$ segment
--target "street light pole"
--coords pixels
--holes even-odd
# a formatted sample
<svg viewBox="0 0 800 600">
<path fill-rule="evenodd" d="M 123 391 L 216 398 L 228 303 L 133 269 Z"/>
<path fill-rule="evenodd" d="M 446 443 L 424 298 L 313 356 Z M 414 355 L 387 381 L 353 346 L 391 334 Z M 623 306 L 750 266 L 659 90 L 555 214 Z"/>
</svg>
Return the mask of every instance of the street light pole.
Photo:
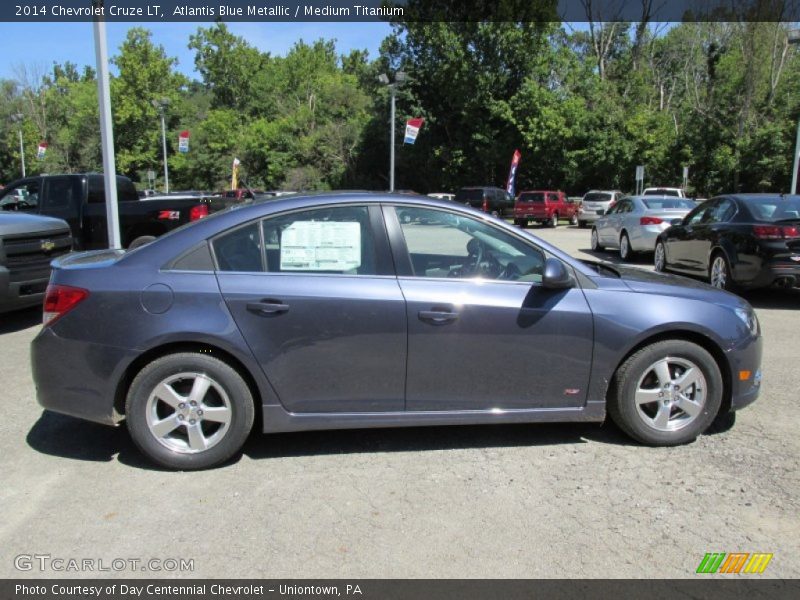
<svg viewBox="0 0 800 600">
<path fill-rule="evenodd" d="M 393 192 L 395 188 L 395 146 L 396 92 L 398 87 L 406 81 L 406 74 L 402 71 L 398 71 L 394 77 L 394 82 L 390 83 L 389 77 L 385 74 L 380 74 L 378 77 L 379 82 L 388 87 L 390 92 L 390 158 L 389 181 L 389 191 Z"/>
<path fill-rule="evenodd" d="M 792 177 L 792 182 L 790 192 L 792 194 L 797 194 L 798 167 L 800 166 L 800 118 L 798 118 L 795 149 L 794 153 Z M 800 29 L 793 29 L 788 32 L 788 44 L 793 45 L 800 44 Z"/>
<path fill-rule="evenodd" d="M 22 113 L 17 113 L 11 116 L 11 121 L 18 123 L 18 129 L 20 152 L 22 178 L 26 177 L 26 171 L 24 149 L 23 134 L 22 127 L 24 116 Z"/>
<path fill-rule="evenodd" d="M 169 193 L 169 182 L 166 139 L 165 118 L 165 110 L 169 103 L 169 98 L 164 98 L 160 100 L 153 100 L 152 102 L 155 107 L 159 110 L 161 122 L 162 146 L 164 170 L 165 188 L 165 193 Z"/>
</svg>

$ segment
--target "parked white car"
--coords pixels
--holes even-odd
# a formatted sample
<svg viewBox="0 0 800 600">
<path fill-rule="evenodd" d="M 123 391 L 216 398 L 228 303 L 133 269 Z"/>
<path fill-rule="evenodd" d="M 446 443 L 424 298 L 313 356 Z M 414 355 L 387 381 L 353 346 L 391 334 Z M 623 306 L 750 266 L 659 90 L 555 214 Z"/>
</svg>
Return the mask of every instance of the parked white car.
<svg viewBox="0 0 800 600">
<path fill-rule="evenodd" d="M 686 197 L 684 190 L 682 188 L 670 187 L 650 187 L 644 189 L 642 193 L 643 196 L 668 196 L 682 198 Z"/>
<path fill-rule="evenodd" d="M 454 200 L 455 194 L 453 193 L 430 193 L 426 195 L 428 196 L 428 197 L 451 201 Z"/>
<path fill-rule="evenodd" d="M 618 248 L 620 257 L 623 261 L 627 261 L 637 252 L 653 252 L 659 234 L 671 226 L 674 219 L 681 219 L 697 205 L 693 200 L 671 196 L 636 196 L 624 198 L 596 221 L 591 233 L 591 247 L 593 251 L 601 251 L 607 248 Z"/>
<path fill-rule="evenodd" d="M 578 226 L 584 229 L 588 223 L 593 223 L 623 197 L 623 192 L 616 190 L 605 191 L 601 190 L 589 190 L 583 197 L 578 214 Z"/>
</svg>

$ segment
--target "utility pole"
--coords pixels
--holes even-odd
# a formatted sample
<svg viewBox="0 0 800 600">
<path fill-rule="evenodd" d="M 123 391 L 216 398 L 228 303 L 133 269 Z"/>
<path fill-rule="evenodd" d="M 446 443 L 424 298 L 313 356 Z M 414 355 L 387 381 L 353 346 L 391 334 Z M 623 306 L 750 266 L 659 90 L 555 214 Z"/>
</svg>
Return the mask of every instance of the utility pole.
<svg viewBox="0 0 800 600">
<path fill-rule="evenodd" d="M 21 165 L 21 169 L 22 177 L 25 178 L 26 176 L 26 171 L 24 150 L 23 133 L 22 129 L 24 116 L 22 113 L 17 113 L 11 116 L 11 121 L 17 123 L 18 123 L 18 130 L 20 151 Z"/>
<path fill-rule="evenodd" d="M 119 226 L 115 156 L 114 151 L 113 125 L 111 108 L 106 27 L 104 17 L 98 17 L 93 21 L 97 74 L 97 78 L 102 155 L 103 161 L 106 213 L 109 248 L 118 249 L 122 247 Z M 95 0 L 94 7 L 103 7 L 103 0 Z"/>
<path fill-rule="evenodd" d="M 800 119 L 798 119 L 794 156 L 793 163 L 792 180 L 790 192 L 792 194 L 797 194 L 798 173 L 798 169 L 800 165 Z M 800 44 L 800 29 L 793 29 L 788 32 L 788 44 L 793 45 Z"/>
<path fill-rule="evenodd" d="M 380 74 L 378 77 L 379 82 L 388 87 L 390 92 L 390 159 L 389 182 L 389 191 L 393 192 L 395 188 L 395 144 L 396 94 L 397 88 L 407 80 L 406 73 L 402 71 L 395 72 L 394 82 L 390 82 L 389 77 L 385 74 Z"/>
<path fill-rule="evenodd" d="M 162 143 L 163 161 L 164 167 L 165 193 L 169 193 L 169 180 L 168 171 L 166 138 L 165 119 L 165 112 L 166 108 L 169 104 L 169 98 L 163 98 L 160 100 L 153 100 L 152 103 L 155 108 L 159 111 L 161 123 Z"/>
</svg>

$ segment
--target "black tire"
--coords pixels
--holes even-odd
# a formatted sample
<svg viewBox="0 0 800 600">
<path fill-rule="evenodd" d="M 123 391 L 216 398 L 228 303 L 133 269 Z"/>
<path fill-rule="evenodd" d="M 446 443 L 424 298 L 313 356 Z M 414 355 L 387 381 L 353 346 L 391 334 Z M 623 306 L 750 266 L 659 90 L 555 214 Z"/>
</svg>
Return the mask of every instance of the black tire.
<svg viewBox="0 0 800 600">
<path fill-rule="evenodd" d="M 654 270 L 657 272 L 664 272 L 667 270 L 666 263 L 666 251 L 664 243 L 660 239 L 656 244 L 654 252 Z"/>
<path fill-rule="evenodd" d="M 239 373 L 228 364 L 214 357 L 197 353 L 178 353 L 162 357 L 145 366 L 133 380 L 128 392 L 126 402 L 126 424 L 132 438 L 139 449 L 152 461 L 167 468 L 181 470 L 194 470 L 208 468 L 226 461 L 241 449 L 252 428 L 254 420 L 254 402 L 249 387 Z M 230 421 L 225 425 L 226 429 L 220 440 L 205 450 L 187 453 L 172 449 L 159 440 L 148 425 L 148 403 L 157 386 L 168 378 L 187 372 L 197 373 L 209 378 L 224 391 L 230 405 Z M 180 426 L 189 426 L 183 421 L 174 431 L 183 431 Z"/>
<path fill-rule="evenodd" d="M 514 225 L 521 228 L 525 228 L 527 225 L 527 221 L 523 219 L 514 219 Z"/>
<path fill-rule="evenodd" d="M 155 240 L 157 238 L 154 236 L 147 235 L 145 236 L 140 236 L 136 238 L 129 244 L 128 249 L 132 250 L 149 243 Z"/>
<path fill-rule="evenodd" d="M 635 253 L 630 246 L 630 240 L 627 232 L 623 232 L 620 238 L 619 247 L 619 254 L 620 258 L 623 262 L 627 262 L 631 260 Z M 627 248 L 627 250 L 623 251 L 624 248 Z"/>
<path fill-rule="evenodd" d="M 604 250 L 604 246 L 599 242 L 599 234 L 594 226 L 591 231 L 591 250 L 597 252 L 601 252 Z"/>
<path fill-rule="evenodd" d="M 578 227 L 582 229 L 585 229 L 587 226 L 587 222 L 585 221 L 580 221 L 579 219 L 578 223 Z"/>
<path fill-rule="evenodd" d="M 620 366 L 615 374 L 608 392 L 608 412 L 615 423 L 632 438 L 642 443 L 654 446 L 671 446 L 689 443 L 708 428 L 717 416 L 722 402 L 723 382 L 719 367 L 713 357 L 703 348 L 693 343 L 682 340 L 665 340 L 644 347 L 633 354 Z M 696 416 L 683 427 L 670 431 L 662 431 L 646 423 L 639 413 L 635 396 L 640 378 L 647 375 L 650 366 L 665 358 L 688 361 L 698 368 L 705 379 L 705 398 L 701 409 Z"/>
</svg>

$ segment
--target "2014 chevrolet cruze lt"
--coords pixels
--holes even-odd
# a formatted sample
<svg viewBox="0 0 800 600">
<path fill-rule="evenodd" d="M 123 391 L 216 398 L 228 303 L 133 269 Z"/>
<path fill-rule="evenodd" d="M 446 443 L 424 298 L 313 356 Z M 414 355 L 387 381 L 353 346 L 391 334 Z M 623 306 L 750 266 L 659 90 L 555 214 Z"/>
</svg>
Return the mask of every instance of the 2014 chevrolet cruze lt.
<svg viewBox="0 0 800 600">
<path fill-rule="evenodd" d="M 603 421 L 607 411 L 623 430 L 644 444 L 671 445 L 692 441 L 722 412 L 739 409 L 755 400 L 760 390 L 761 335 L 755 313 L 744 300 L 706 285 L 668 275 L 578 261 L 524 231 L 466 207 L 421 197 L 351 193 L 316 195 L 243 205 L 199 221 L 128 253 L 111 250 L 75 254 L 56 260 L 44 307 L 44 326 L 32 345 L 33 370 L 39 402 L 48 409 L 107 424 L 124 419 L 135 443 L 151 460 L 171 468 L 194 469 L 218 464 L 238 452 L 255 422 L 266 432 L 343 428 L 557 421 Z"/>
</svg>

